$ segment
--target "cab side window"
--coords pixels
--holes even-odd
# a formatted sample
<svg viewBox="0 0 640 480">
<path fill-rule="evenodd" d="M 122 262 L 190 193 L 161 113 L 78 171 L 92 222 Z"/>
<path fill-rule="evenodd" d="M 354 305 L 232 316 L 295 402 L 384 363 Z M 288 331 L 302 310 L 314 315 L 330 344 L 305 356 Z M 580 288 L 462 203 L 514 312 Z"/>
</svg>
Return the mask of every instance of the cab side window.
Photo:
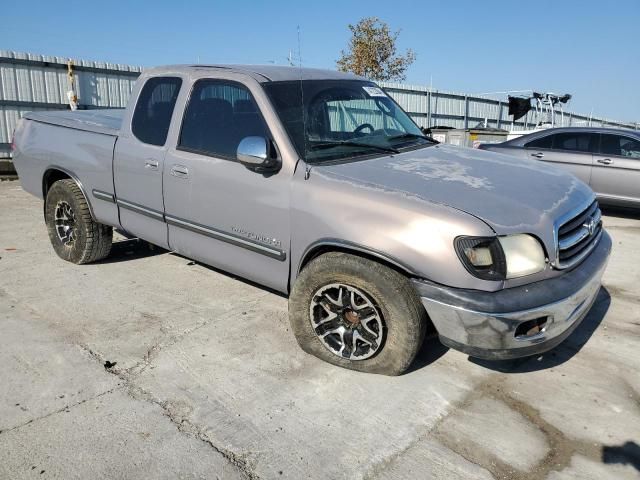
<svg viewBox="0 0 640 480">
<path fill-rule="evenodd" d="M 541 138 L 536 139 L 526 144 L 525 143 L 525 148 L 548 149 L 552 148 L 553 135 L 548 135 Z"/>
<path fill-rule="evenodd" d="M 258 136 L 269 138 L 268 129 L 255 101 L 247 88 L 235 82 L 220 80 L 200 80 L 195 83 L 184 115 L 182 127 L 178 144 L 179 149 L 201 153 L 228 159 L 235 159 L 238 145 L 242 139 L 248 136 Z"/>
<path fill-rule="evenodd" d="M 606 155 L 613 155 L 626 157 L 639 158 L 640 160 L 640 141 L 624 136 L 609 134 L 601 134 L 600 153 Z"/>
<path fill-rule="evenodd" d="M 143 87 L 140 94 L 134 111 L 132 123 L 132 132 L 136 138 L 142 142 L 153 145 L 161 146 L 165 144 L 173 112 L 182 80 L 176 77 L 156 77 L 148 80 Z"/>
</svg>

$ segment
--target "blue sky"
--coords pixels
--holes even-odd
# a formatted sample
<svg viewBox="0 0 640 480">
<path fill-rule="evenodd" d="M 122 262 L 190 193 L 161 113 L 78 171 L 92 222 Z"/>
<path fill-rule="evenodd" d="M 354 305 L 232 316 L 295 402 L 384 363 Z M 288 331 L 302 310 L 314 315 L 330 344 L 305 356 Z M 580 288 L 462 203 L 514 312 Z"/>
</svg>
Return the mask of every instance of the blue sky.
<svg viewBox="0 0 640 480">
<path fill-rule="evenodd" d="M 428 84 L 432 77 L 434 88 L 469 93 L 527 89 L 574 94 L 570 109 L 582 113 L 591 112 L 617 120 L 640 121 L 640 51 L 638 47 L 640 20 L 640 0 L 580 1 L 568 0 L 520 2 L 516 1 L 386 1 L 350 2 L 346 0 L 252 2 L 239 0 L 233 2 L 209 1 L 93 1 L 37 2 L 23 1 L 4 2 L 0 49 L 12 50 L 147 66 L 200 61 L 204 63 L 285 63 L 289 50 L 297 51 L 297 26 L 300 25 L 302 58 L 305 66 L 332 67 L 350 38 L 347 25 L 367 16 L 377 16 L 389 23 L 392 29 L 402 29 L 398 46 L 415 50 L 418 58 L 408 71 L 406 83 Z"/>
</svg>

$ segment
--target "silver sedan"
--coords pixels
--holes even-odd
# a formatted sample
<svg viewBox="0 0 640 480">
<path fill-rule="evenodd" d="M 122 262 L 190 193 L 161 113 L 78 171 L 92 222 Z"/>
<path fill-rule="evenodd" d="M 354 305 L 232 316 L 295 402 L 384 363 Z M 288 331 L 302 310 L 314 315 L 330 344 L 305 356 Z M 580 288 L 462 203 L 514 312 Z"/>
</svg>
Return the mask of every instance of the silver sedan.
<svg viewBox="0 0 640 480">
<path fill-rule="evenodd" d="M 545 129 L 498 144 L 483 144 L 478 148 L 525 158 L 536 159 L 554 164 L 566 169 L 589 185 L 596 193 L 601 203 L 622 206 L 640 207 L 640 131 L 604 128 L 566 127 Z"/>
</svg>

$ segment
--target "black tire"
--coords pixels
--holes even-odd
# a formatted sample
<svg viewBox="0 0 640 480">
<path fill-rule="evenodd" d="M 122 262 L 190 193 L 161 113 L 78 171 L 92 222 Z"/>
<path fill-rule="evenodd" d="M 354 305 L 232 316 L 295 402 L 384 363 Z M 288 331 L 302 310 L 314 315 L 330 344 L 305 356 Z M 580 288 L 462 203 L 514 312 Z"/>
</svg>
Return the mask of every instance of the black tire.
<svg viewBox="0 0 640 480">
<path fill-rule="evenodd" d="M 340 252 L 330 252 L 317 257 L 305 267 L 296 280 L 289 299 L 289 315 L 292 328 L 298 343 L 304 351 L 334 365 L 363 372 L 390 375 L 400 375 L 410 366 L 423 343 L 428 322 L 426 312 L 415 290 L 405 276 L 387 266 L 358 256 Z M 326 285 L 339 284 L 354 288 L 367 295 L 375 305 L 382 318 L 384 329 L 377 351 L 371 357 L 363 359 L 344 358 L 335 353 L 321 341 L 316 331 L 319 327 L 312 325 L 312 302 L 320 297 L 316 296 Z"/>
<path fill-rule="evenodd" d="M 112 227 L 95 222 L 92 218 L 87 200 L 78 185 L 72 179 L 64 179 L 54 183 L 48 191 L 45 203 L 45 219 L 50 240 L 55 251 L 60 258 L 76 264 L 83 264 L 98 261 L 108 256 L 111 249 L 113 233 Z M 65 236 L 61 237 L 58 228 L 63 224 L 67 226 L 70 237 Z M 63 215 L 65 220 L 56 219 L 56 214 L 59 218 L 66 208 L 69 215 Z M 71 216 L 72 220 L 66 220 Z"/>
</svg>

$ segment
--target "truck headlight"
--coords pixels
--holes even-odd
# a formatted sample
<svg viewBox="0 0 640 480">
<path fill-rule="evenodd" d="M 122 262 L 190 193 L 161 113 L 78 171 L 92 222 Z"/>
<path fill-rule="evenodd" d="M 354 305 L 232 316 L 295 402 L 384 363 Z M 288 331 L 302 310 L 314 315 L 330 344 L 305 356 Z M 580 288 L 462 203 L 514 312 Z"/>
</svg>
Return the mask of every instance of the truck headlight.
<svg viewBox="0 0 640 480">
<path fill-rule="evenodd" d="M 545 268 L 546 260 L 543 248 L 539 241 L 531 235 L 523 234 L 518 234 L 500 237 L 458 237 L 455 242 L 456 252 L 468 271 L 477 277 L 488 280 L 502 280 L 524 276 L 539 272 Z"/>
<path fill-rule="evenodd" d="M 522 234 L 498 237 L 498 239 L 505 255 L 507 267 L 506 278 L 512 278 L 524 276 L 539 272 L 545 268 L 546 261 L 544 251 L 539 241 L 531 235 Z"/>
</svg>

